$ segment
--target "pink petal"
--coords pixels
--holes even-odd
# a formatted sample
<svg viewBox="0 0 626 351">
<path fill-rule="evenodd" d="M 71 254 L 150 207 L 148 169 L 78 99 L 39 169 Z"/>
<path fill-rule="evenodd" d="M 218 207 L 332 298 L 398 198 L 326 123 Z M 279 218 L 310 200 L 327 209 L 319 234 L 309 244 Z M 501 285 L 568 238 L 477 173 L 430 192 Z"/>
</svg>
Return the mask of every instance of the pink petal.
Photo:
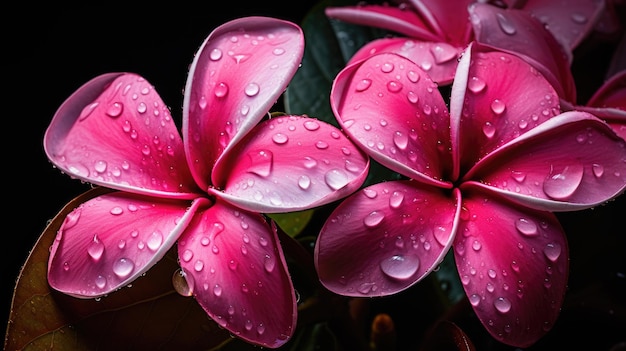
<svg viewBox="0 0 626 351">
<path fill-rule="evenodd" d="M 418 41 L 408 38 L 382 38 L 370 42 L 361 47 L 351 58 L 348 64 L 367 58 L 375 54 L 382 53 L 395 53 L 406 57 L 415 63 L 429 75 L 432 80 L 441 85 L 447 85 L 452 83 L 454 77 L 458 59 L 464 48 L 452 46 L 444 42 L 426 42 Z"/>
<path fill-rule="evenodd" d="M 220 182 L 218 184 L 223 191 L 214 190 L 214 194 L 242 208 L 265 213 L 297 211 L 320 206 L 342 198 L 356 191 L 366 179 L 369 167 L 369 158 L 348 139 L 341 131 L 330 124 L 316 119 L 297 116 L 284 116 L 270 119 L 257 126 L 250 135 L 234 148 L 229 158 L 225 158 L 215 169 L 215 174 L 219 174 Z"/>
<path fill-rule="evenodd" d="M 131 192 L 165 197 L 192 198 L 197 190 L 189 172 L 184 153 L 182 141 L 168 109 L 152 86 L 139 75 L 124 73 L 109 73 L 97 77 L 86 83 L 68 98 L 58 109 L 45 134 L 44 147 L 48 158 L 60 169 L 71 176 L 90 183 Z"/>
<path fill-rule="evenodd" d="M 416 12 L 408 9 L 390 6 L 372 5 L 360 5 L 357 6 L 325 7 L 325 13 L 327 17 L 347 22 L 353 24 L 378 28 L 398 33 L 412 38 L 433 41 L 441 41 L 441 37 L 428 26 Z"/>
<path fill-rule="evenodd" d="M 518 347 L 526 347 L 532 345 L 552 328 L 559 314 L 567 286 L 569 256 L 566 238 L 556 217 L 552 214 L 518 207 L 476 194 L 465 197 L 459 230 L 464 235 L 457 235 L 454 244 L 455 259 L 459 275 L 469 301 L 487 331 L 496 339 L 506 344 Z"/>
<path fill-rule="evenodd" d="M 215 29 L 207 38 L 197 53 L 191 66 L 186 86 L 183 107 L 183 133 L 187 146 L 188 157 L 193 167 L 192 172 L 196 181 L 203 189 L 207 189 L 211 181 L 211 169 L 224 153 L 241 139 L 263 118 L 285 89 L 298 68 L 302 58 L 304 46 L 302 30 L 297 25 L 283 20 L 261 17 L 248 17 L 234 20 Z"/>
<path fill-rule="evenodd" d="M 103 195 L 86 202 L 69 214 L 62 225 L 52 246 L 48 266 L 48 282 L 55 289 L 76 297 L 91 298 L 102 296 L 124 287 L 151 268 L 172 246 L 194 213 L 196 206 L 190 206 L 189 201 L 175 200 L 157 200 L 122 192 L 115 192 Z"/>
<path fill-rule="evenodd" d="M 475 162 L 495 150 L 503 144 L 531 130 L 560 112 L 559 107 L 559 99 L 551 85 L 532 66 L 515 56 L 504 52 L 488 51 L 485 47 L 473 44 L 466 51 L 460 61 L 451 96 L 450 109 L 453 136 L 458 136 L 459 143 L 455 150 L 460 151 L 461 168 L 462 172 L 472 167 Z"/>
<path fill-rule="evenodd" d="M 393 294 L 412 286 L 435 269 L 442 260 L 450 247 L 456 230 L 460 197 L 455 191 L 455 198 L 449 197 L 439 189 L 432 187 L 425 187 L 413 181 L 390 181 L 367 187 L 344 200 L 328 218 L 318 237 L 315 248 L 315 264 L 321 281 L 326 288 L 341 295 L 362 297 L 381 296 Z"/>
<path fill-rule="evenodd" d="M 430 0 L 409 0 L 408 3 L 412 5 L 419 13 L 422 17 L 426 18 L 433 28 L 444 37 L 446 42 L 454 46 L 464 46 L 472 40 L 471 28 L 469 24 L 468 6 L 476 0 L 458 0 L 452 1 Z"/>
<path fill-rule="evenodd" d="M 576 101 L 576 89 L 574 80 L 570 69 L 571 55 L 569 48 L 563 47 L 544 26 L 541 22 L 523 10 L 505 10 L 487 4 L 475 3 L 470 8 L 476 40 L 481 43 L 520 56 L 543 74 L 552 85 L 560 97 L 569 101 Z"/>
<path fill-rule="evenodd" d="M 488 189 L 523 205 L 542 210 L 559 211 L 584 209 L 599 205 L 623 193 L 626 188 L 626 148 L 625 141 L 617 136 L 607 124 L 585 112 L 570 111 L 553 118 L 502 147 L 482 160 L 466 176 L 466 180 L 473 179 L 475 183 L 464 183 L 460 186 L 464 189 L 474 186 Z"/>
<path fill-rule="evenodd" d="M 590 99 L 586 106 L 578 106 L 562 101 L 562 106 L 564 110 L 575 110 L 588 112 L 607 122 L 620 137 L 626 140 L 626 70 L 622 70 L 607 80 L 595 93 Z"/>
<path fill-rule="evenodd" d="M 449 117 L 446 105 L 435 84 L 417 65 L 404 57 L 395 54 L 383 53 L 346 67 L 336 76 L 331 92 L 330 100 L 333 111 L 344 131 L 372 157 L 383 165 L 410 178 L 449 188 L 443 181 L 451 165 L 449 138 Z"/>
<path fill-rule="evenodd" d="M 528 12 L 545 24 L 547 29 L 566 47 L 571 50 L 577 47 L 593 30 L 605 9 L 605 1 L 583 0 L 563 0 L 559 1 L 549 0 L 524 0 L 523 10 Z"/>
<path fill-rule="evenodd" d="M 198 302 L 217 323 L 238 337 L 261 346 L 275 348 L 285 343 L 293 334 L 296 322 L 296 301 L 292 284 L 277 236 L 275 228 L 270 228 L 262 216 L 237 209 L 219 201 L 197 216 L 181 237 L 178 244 L 180 262 L 189 286 Z"/>
</svg>

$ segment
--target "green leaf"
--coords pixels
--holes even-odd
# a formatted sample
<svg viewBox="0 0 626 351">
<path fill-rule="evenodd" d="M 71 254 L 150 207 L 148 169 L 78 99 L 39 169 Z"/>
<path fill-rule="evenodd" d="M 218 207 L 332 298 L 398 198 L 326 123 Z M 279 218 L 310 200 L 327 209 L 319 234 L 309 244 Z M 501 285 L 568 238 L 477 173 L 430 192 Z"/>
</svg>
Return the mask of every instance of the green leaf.
<svg viewBox="0 0 626 351">
<path fill-rule="evenodd" d="M 278 213 L 268 214 L 268 217 L 272 218 L 282 230 L 290 236 L 293 237 L 297 236 L 307 225 L 313 216 L 314 210 L 311 209 L 302 211 L 286 213 Z"/>
<path fill-rule="evenodd" d="M 305 49 L 302 64 L 284 93 L 284 104 L 287 114 L 301 115 L 305 114 L 332 124 L 339 127 L 330 106 L 329 96 L 333 80 L 354 53 L 367 42 L 383 36 L 384 32 L 378 29 L 355 25 L 336 20 L 329 19 L 324 13 L 324 9 L 329 6 L 338 6 L 355 5 L 354 1 L 346 0 L 325 0 L 317 4 L 304 18 L 301 24 L 305 37 Z"/>
</svg>

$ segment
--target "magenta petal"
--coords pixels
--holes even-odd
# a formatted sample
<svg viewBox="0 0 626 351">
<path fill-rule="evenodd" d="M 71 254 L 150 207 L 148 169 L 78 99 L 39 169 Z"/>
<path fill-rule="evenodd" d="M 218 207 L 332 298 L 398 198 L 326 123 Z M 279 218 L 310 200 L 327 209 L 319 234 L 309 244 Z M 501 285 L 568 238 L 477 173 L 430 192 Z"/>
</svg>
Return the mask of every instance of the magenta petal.
<svg viewBox="0 0 626 351">
<path fill-rule="evenodd" d="M 456 230 L 460 198 L 455 191 L 456 199 L 449 197 L 439 189 L 432 187 L 420 188 L 421 184 L 411 181 L 391 181 L 367 187 L 344 200 L 328 218 L 317 239 L 314 258 L 319 277 L 324 286 L 335 293 L 347 296 L 381 296 L 393 294 L 403 290 L 414 284 L 433 271 L 442 260 L 450 247 Z"/>
<path fill-rule="evenodd" d="M 523 10 L 505 10 L 486 4 L 475 3 L 470 8 L 475 35 L 478 42 L 518 55 L 542 73 L 555 89 L 560 97 L 568 101 L 576 101 L 576 89 L 574 80 L 570 69 L 571 53 L 568 49 L 563 47 L 544 26 L 541 22 Z"/>
<path fill-rule="evenodd" d="M 139 75 L 124 73 L 111 73 L 99 76 L 86 83 L 67 99 L 56 112 L 44 138 L 44 148 L 49 159 L 60 169 L 73 177 L 95 184 L 126 191 L 166 197 L 193 198 L 192 192 L 198 191 L 188 170 L 182 141 L 168 108 L 151 85 Z"/>
<path fill-rule="evenodd" d="M 441 41 L 443 38 L 438 35 L 432 28 L 427 25 L 417 13 L 408 9 L 390 6 L 372 5 L 361 5 L 357 6 L 325 7 L 325 13 L 327 17 L 332 18 L 359 25 L 379 28 L 398 33 L 412 38 L 433 41 Z"/>
<path fill-rule="evenodd" d="M 259 124 L 248 137 L 234 149 L 229 158 L 224 160 L 214 171 L 227 183 L 218 185 L 223 189 L 214 193 L 239 207 L 257 212 L 269 213 L 297 211 L 320 206 L 342 198 L 356 191 L 366 179 L 369 167 L 369 158 L 348 139 L 341 131 L 330 124 L 316 119 L 298 116 L 284 116 L 270 119 Z"/>
<path fill-rule="evenodd" d="M 461 185 L 463 190 L 473 186 L 487 188 L 525 206 L 542 210 L 559 211 L 584 209 L 599 205 L 623 193 L 626 188 L 626 148 L 625 141 L 617 136 L 607 124 L 587 113 L 578 111 L 571 111 L 552 118 L 480 161 L 466 176 L 465 180 L 476 180 L 476 182 L 466 182 Z"/>
<path fill-rule="evenodd" d="M 460 278 L 470 303 L 484 326 L 495 339 L 512 346 L 525 347 L 532 345 L 552 328 L 558 316 L 564 297 L 568 276 L 568 247 L 563 230 L 554 215 L 548 212 L 540 212 L 520 207 L 515 207 L 491 198 L 472 196 L 464 199 L 459 232 L 454 243 L 455 260 Z"/>
<path fill-rule="evenodd" d="M 298 68 L 302 58 L 304 47 L 303 34 L 300 27 L 290 22 L 277 19 L 261 17 L 248 17 L 234 20 L 215 29 L 207 38 L 197 53 L 191 66 L 185 90 L 183 109 L 183 133 L 195 180 L 203 189 L 207 189 L 211 181 L 211 169 L 225 151 L 242 138 L 263 118 L 285 89 Z"/>
<path fill-rule="evenodd" d="M 395 53 L 403 56 L 414 62 L 429 75 L 432 80 L 440 85 L 447 85 L 453 82 L 458 59 L 464 48 L 456 47 L 444 42 L 427 42 L 419 41 L 409 38 L 382 38 L 370 42 L 361 47 L 351 58 L 348 64 L 367 58 L 375 54 L 382 53 Z"/>
<path fill-rule="evenodd" d="M 180 263 L 190 287 L 198 302 L 217 323 L 238 337 L 261 346 L 275 348 L 285 343 L 293 334 L 296 322 L 296 302 L 293 287 L 275 229 L 271 229 L 262 216 L 240 210 L 219 201 L 205 211 L 196 216 L 179 241 L 178 248 Z"/>
<path fill-rule="evenodd" d="M 475 162 L 507 142 L 532 129 L 559 113 L 559 98 L 548 82 L 530 65 L 516 56 L 503 52 L 486 50 L 484 46 L 473 44 L 468 48 L 460 61 L 451 96 L 450 109 L 453 135 L 458 135 L 460 156 L 462 172 L 472 166 Z"/>
<path fill-rule="evenodd" d="M 593 30 L 604 12 L 607 1 L 581 0 L 564 0 L 560 1 L 548 0 L 524 0 L 523 10 L 528 12 L 543 22 L 548 30 L 566 47 L 571 50 L 575 49 L 583 39 L 585 39 Z"/>
<path fill-rule="evenodd" d="M 468 6 L 476 0 L 458 0 L 452 1 L 430 0 L 409 0 L 408 3 L 412 5 L 419 13 L 423 17 L 427 19 L 436 32 L 441 33 L 441 37 L 445 36 L 446 42 L 456 46 L 463 46 L 470 42 L 472 38 L 471 28 L 469 24 L 468 10 Z"/>
<path fill-rule="evenodd" d="M 383 165 L 412 179 L 416 179 L 439 186 L 446 186 L 442 181 L 451 166 L 448 110 L 436 84 L 414 63 L 402 56 L 389 53 L 383 53 L 348 66 L 336 76 L 332 89 L 330 100 L 333 111 L 344 131 L 372 157 Z"/>
<path fill-rule="evenodd" d="M 48 282 L 55 289 L 76 297 L 91 298 L 105 295 L 127 285 L 154 265 L 172 246 L 193 214 L 195 206 L 190 208 L 189 201 L 175 200 L 157 200 L 121 192 L 116 192 L 103 195 L 86 202 L 69 214 L 62 225 L 52 246 L 48 266 Z"/>
</svg>

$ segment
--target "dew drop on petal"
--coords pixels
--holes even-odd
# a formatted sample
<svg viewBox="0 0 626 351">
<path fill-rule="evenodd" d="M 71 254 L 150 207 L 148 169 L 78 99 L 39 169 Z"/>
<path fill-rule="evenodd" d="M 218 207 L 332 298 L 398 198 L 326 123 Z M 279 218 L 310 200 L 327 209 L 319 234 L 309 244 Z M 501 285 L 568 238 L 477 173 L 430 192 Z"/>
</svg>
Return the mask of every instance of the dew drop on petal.
<svg viewBox="0 0 626 351">
<path fill-rule="evenodd" d="M 229 88 L 227 84 L 222 82 L 222 83 L 217 84 L 217 85 L 214 92 L 216 97 L 221 98 L 227 95 L 229 90 Z"/>
<path fill-rule="evenodd" d="M 471 92 L 475 93 L 479 93 L 485 89 L 486 85 L 485 81 L 477 77 L 473 77 L 469 80 L 468 84 L 468 88 Z"/>
<path fill-rule="evenodd" d="M 561 246 L 557 243 L 548 243 L 544 249 L 544 253 L 546 257 L 547 258 L 551 261 L 554 262 L 558 259 L 561 253 Z"/>
<path fill-rule="evenodd" d="M 311 179 L 308 176 L 304 175 L 300 177 L 298 181 L 298 185 L 301 189 L 306 190 L 310 187 L 311 183 Z"/>
<path fill-rule="evenodd" d="M 342 188 L 348 184 L 349 180 L 348 176 L 343 170 L 337 169 L 332 169 L 325 174 L 325 182 L 330 188 L 334 190 L 338 190 Z"/>
<path fill-rule="evenodd" d="M 510 35 L 514 35 L 517 31 L 515 27 L 503 14 L 499 13 L 496 14 L 496 15 L 498 23 L 501 29 L 505 34 Z"/>
<path fill-rule="evenodd" d="M 372 211 L 371 213 L 367 215 L 364 219 L 364 225 L 367 227 L 374 227 L 380 224 L 384 218 L 384 214 L 382 212 L 376 211 Z"/>
<path fill-rule="evenodd" d="M 553 199 L 560 200 L 564 200 L 572 196 L 582 182 L 584 171 L 583 165 L 577 162 L 558 171 L 552 170 L 546 179 L 543 184 L 543 190 L 546 195 Z"/>
<path fill-rule="evenodd" d="M 389 204 L 391 208 L 396 208 L 400 207 L 404 199 L 404 194 L 400 192 L 396 191 L 394 191 L 390 197 L 389 200 Z"/>
<path fill-rule="evenodd" d="M 398 255 L 394 255 L 384 260 L 380 263 L 380 267 L 383 273 L 392 278 L 400 280 L 404 280 L 409 278 L 413 276 L 417 271 L 419 267 L 420 262 L 418 257 L 413 255 L 406 256 Z"/>
<path fill-rule="evenodd" d="M 255 83 L 251 83 L 247 85 L 245 89 L 245 94 L 250 97 L 255 96 L 260 92 L 260 88 L 258 84 Z"/>
<path fill-rule="evenodd" d="M 511 303 L 507 298 L 503 297 L 499 297 L 494 301 L 494 305 L 497 310 L 502 313 L 507 313 L 511 308 Z"/>
<path fill-rule="evenodd" d="M 371 86 L 372 82 L 370 79 L 363 79 L 359 81 L 356 86 L 356 90 L 357 92 L 361 92 L 366 90 Z"/>
<path fill-rule="evenodd" d="M 273 165 L 273 153 L 268 150 L 259 150 L 255 152 L 250 152 L 248 155 L 250 159 L 251 163 L 249 168 L 249 172 L 256 174 L 262 177 L 266 177 L 270 175 Z"/>
<path fill-rule="evenodd" d="M 94 235 L 94 237 L 92 241 L 89 245 L 87 251 L 88 249 L 88 253 L 91 258 L 97 261 L 101 258 L 105 248 L 103 243 L 99 240 L 97 236 Z"/>
<path fill-rule="evenodd" d="M 535 222 L 524 218 L 518 218 L 520 219 L 516 220 L 515 225 L 516 229 L 522 234 L 526 236 L 535 236 L 539 235 L 538 228 Z"/>
<path fill-rule="evenodd" d="M 113 263 L 113 271 L 118 277 L 122 278 L 126 278 L 134 269 L 134 262 L 131 260 L 127 258 L 120 258 Z"/>
</svg>

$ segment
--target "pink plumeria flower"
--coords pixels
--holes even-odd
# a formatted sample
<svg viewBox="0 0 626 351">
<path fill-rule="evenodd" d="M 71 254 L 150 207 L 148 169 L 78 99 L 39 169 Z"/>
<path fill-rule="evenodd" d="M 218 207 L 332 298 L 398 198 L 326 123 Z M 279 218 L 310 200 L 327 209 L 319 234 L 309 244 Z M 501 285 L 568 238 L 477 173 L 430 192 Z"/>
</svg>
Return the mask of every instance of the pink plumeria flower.
<svg viewBox="0 0 626 351">
<path fill-rule="evenodd" d="M 358 50 L 348 63 L 355 62 L 374 54 L 384 52 L 392 52 L 408 57 L 429 74 L 432 79 L 440 85 L 450 84 L 455 74 L 458 56 L 472 40 L 485 44 L 521 55 L 551 81 L 561 96 L 575 102 L 574 82 L 569 69 L 572 58 L 571 51 L 592 29 L 603 8 L 603 3 L 599 1 L 581 0 L 568 1 L 566 8 L 560 3 L 551 0 L 509 1 L 508 6 L 500 1 L 501 8 L 491 4 L 472 0 L 441 1 L 437 0 L 414 0 L 400 2 L 399 6 L 379 5 L 368 5 L 329 7 L 324 10 L 328 17 L 356 24 L 381 28 L 401 35 L 374 40 Z"/>
<path fill-rule="evenodd" d="M 316 119 L 299 116 L 282 116 L 262 121 L 299 67 L 304 45 L 302 30 L 291 22 L 262 17 L 247 17 L 229 22 L 215 29 L 202 44 L 191 65 L 184 95 L 181 138 L 168 108 L 151 85 L 139 75 L 128 73 L 108 73 L 89 81 L 65 101 L 55 115 L 45 135 L 44 146 L 49 159 L 62 171 L 83 181 L 116 190 L 83 203 L 67 216 L 51 249 L 48 267 L 48 282 L 54 289 L 81 298 L 91 298 L 107 295 L 127 285 L 147 271 L 176 243 L 180 265 L 190 291 L 209 316 L 235 336 L 264 347 L 275 348 L 284 344 L 293 334 L 297 317 L 295 292 L 277 236 L 276 227 L 268 223 L 261 213 L 288 212 L 312 208 L 344 197 L 362 185 L 369 165 L 368 158 L 334 127 Z"/>
<path fill-rule="evenodd" d="M 554 325 L 566 290 L 569 254 L 565 234 L 553 212 L 586 209 L 603 204 L 621 194 L 626 189 L 626 145 L 607 124 L 588 113 L 575 111 L 560 113 L 558 96 L 550 84 L 531 66 L 516 56 L 473 43 L 462 54 L 452 88 L 449 111 L 436 85 L 418 65 L 400 55 L 385 52 L 346 67 L 336 78 L 331 93 L 331 105 L 339 123 L 346 133 L 374 159 L 407 179 L 384 182 L 366 187 L 342 201 L 324 224 L 315 246 L 315 262 L 321 282 L 331 291 L 347 296 L 366 297 L 391 295 L 411 287 L 437 268 L 452 248 L 461 283 L 476 314 L 493 337 L 506 344 L 523 347 L 533 344 Z"/>
</svg>

